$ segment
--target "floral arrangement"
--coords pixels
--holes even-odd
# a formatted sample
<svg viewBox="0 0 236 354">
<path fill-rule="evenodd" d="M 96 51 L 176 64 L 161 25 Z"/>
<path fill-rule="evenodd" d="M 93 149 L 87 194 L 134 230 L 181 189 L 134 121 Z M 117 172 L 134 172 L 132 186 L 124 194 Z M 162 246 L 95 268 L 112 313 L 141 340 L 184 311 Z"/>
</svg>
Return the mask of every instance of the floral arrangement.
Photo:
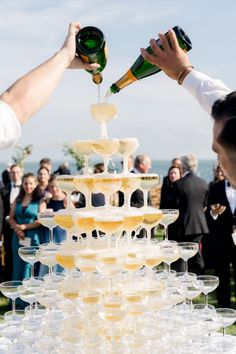
<svg viewBox="0 0 236 354">
<path fill-rule="evenodd" d="M 33 145 L 27 145 L 26 147 L 22 147 L 18 146 L 16 147 L 18 151 L 17 151 L 15 156 L 12 156 L 12 159 L 14 163 L 22 167 L 24 166 L 25 159 L 29 157 L 32 153 L 33 147 Z"/>
<path fill-rule="evenodd" d="M 75 161 L 75 165 L 76 165 L 78 171 L 80 171 L 84 166 L 85 162 L 83 156 L 74 151 L 72 147 L 68 144 L 64 144 L 63 146 L 63 150 L 64 154 L 68 156 L 69 155 Z"/>
</svg>

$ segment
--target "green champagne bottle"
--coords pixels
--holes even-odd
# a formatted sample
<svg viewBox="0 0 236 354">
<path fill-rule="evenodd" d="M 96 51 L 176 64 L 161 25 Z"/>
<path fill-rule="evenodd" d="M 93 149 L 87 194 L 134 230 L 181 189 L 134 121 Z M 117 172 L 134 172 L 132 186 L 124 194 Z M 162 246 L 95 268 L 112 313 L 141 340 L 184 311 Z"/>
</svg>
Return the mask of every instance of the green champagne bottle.
<svg viewBox="0 0 236 354">
<path fill-rule="evenodd" d="M 76 53 L 80 59 L 87 63 L 97 63 L 101 66 L 97 69 L 93 70 L 87 70 L 92 76 L 94 83 L 99 84 L 101 83 L 103 78 L 101 74 L 106 65 L 107 61 L 107 49 L 106 44 L 105 37 L 102 31 L 94 26 L 88 26 L 81 29 L 76 35 Z"/>
<path fill-rule="evenodd" d="M 132 83 L 138 80 L 145 78 L 161 71 L 161 69 L 154 65 L 148 62 L 140 55 L 124 76 L 123 76 L 117 81 L 111 85 L 107 95 L 109 97 L 110 94 L 119 92 L 122 89 Z M 192 48 L 192 44 L 189 38 L 181 27 L 176 26 L 172 28 L 175 31 L 179 45 L 184 51 L 188 51 Z M 149 45 L 146 49 L 149 53 L 154 53 Z M 160 48 L 161 46 L 160 38 L 156 42 Z M 164 35 L 168 38 L 168 32 Z"/>
</svg>

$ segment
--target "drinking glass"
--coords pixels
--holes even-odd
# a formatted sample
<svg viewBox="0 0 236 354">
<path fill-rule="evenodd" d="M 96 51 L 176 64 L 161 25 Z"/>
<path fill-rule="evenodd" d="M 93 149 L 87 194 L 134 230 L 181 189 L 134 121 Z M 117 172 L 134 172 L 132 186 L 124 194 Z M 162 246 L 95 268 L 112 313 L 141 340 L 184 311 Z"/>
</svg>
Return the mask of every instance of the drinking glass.
<svg viewBox="0 0 236 354">
<path fill-rule="evenodd" d="M 72 150 L 80 155 L 84 157 L 85 162 L 84 171 L 84 175 L 88 175 L 89 173 L 89 158 L 93 153 L 93 140 L 78 140 L 74 142 L 71 145 Z"/>
<path fill-rule="evenodd" d="M 156 187 L 159 183 L 159 176 L 155 174 L 146 174 L 140 176 L 140 189 L 143 193 L 144 204 L 143 207 L 144 208 L 148 207 L 148 192 L 152 189 Z"/>
<path fill-rule="evenodd" d="M 107 245 L 108 249 L 111 249 L 112 245 L 112 235 L 113 233 L 118 231 L 122 227 L 124 220 L 125 219 L 121 216 L 110 213 L 104 213 L 99 215 L 95 215 L 94 221 L 97 229 L 100 231 L 105 233 L 107 237 Z"/>
<path fill-rule="evenodd" d="M 38 213 L 37 217 L 40 224 L 48 228 L 49 230 L 49 242 L 52 243 L 53 241 L 53 230 L 56 226 L 53 209 L 47 209 L 43 212 Z"/>
<path fill-rule="evenodd" d="M 158 241 L 154 240 L 147 240 L 147 242 L 145 246 L 144 244 L 143 250 L 143 254 L 144 264 L 147 269 L 147 276 L 150 280 L 151 278 L 152 270 L 156 267 L 163 262 L 163 257 L 161 249 L 160 244 Z"/>
<path fill-rule="evenodd" d="M 86 202 L 86 209 L 91 209 L 92 207 L 92 191 L 94 187 L 94 180 L 92 176 L 80 175 L 74 177 L 74 181 L 75 189 L 80 192 L 84 194 Z"/>
<path fill-rule="evenodd" d="M 47 244 L 43 244 L 39 246 L 39 249 L 37 253 L 38 259 L 41 263 L 41 264 L 45 265 L 49 267 L 49 276 L 52 277 L 53 271 L 53 265 L 54 267 L 57 263 L 56 256 L 58 249 L 61 246 L 58 244 L 53 243 L 49 243 Z"/>
<path fill-rule="evenodd" d="M 163 260 L 164 263 L 167 264 L 168 276 L 170 276 L 170 264 L 174 262 L 179 259 L 180 255 L 179 254 L 179 249 L 176 241 L 172 241 L 165 241 L 160 243 L 160 249 L 162 254 Z"/>
<path fill-rule="evenodd" d="M 208 306 L 208 294 L 216 289 L 219 284 L 219 279 L 217 276 L 209 275 L 201 275 L 197 276 L 197 279 L 202 281 L 202 285 L 201 288 L 202 292 L 205 296 L 205 305 Z"/>
<path fill-rule="evenodd" d="M 103 173 L 101 174 L 97 174 L 94 178 L 94 190 L 103 193 L 105 197 L 105 208 L 108 209 L 109 207 L 109 201 L 110 197 L 112 194 L 120 189 L 122 183 L 122 179 L 118 176 L 113 174 L 107 175 L 103 175 Z"/>
<path fill-rule="evenodd" d="M 71 209 L 65 208 L 67 209 L 61 209 L 54 213 L 55 223 L 59 226 L 67 231 L 67 234 L 68 240 L 72 240 L 73 233 L 77 232 L 78 228 L 73 218 L 73 215 L 76 211 L 76 209 Z"/>
<path fill-rule="evenodd" d="M 163 216 L 161 221 L 160 224 L 163 225 L 164 229 L 164 236 L 165 240 L 168 240 L 168 225 L 169 225 L 175 222 L 179 216 L 179 210 L 177 209 L 161 209 Z"/>
<path fill-rule="evenodd" d="M 217 350 L 221 349 L 221 352 L 227 352 L 233 348 L 234 344 L 233 340 L 229 337 L 225 337 L 226 332 L 226 328 L 231 325 L 236 321 L 236 310 L 235 310 L 231 308 L 217 308 L 216 311 L 221 324 L 221 326 L 223 330 L 223 338 L 219 341 L 217 340 L 216 344 Z"/>
<path fill-rule="evenodd" d="M 91 249 L 92 247 L 92 231 L 96 228 L 94 220 L 95 216 L 95 214 L 91 212 L 87 211 L 76 211 L 73 215 L 73 219 L 81 231 L 86 233 L 86 236 L 87 248 Z"/>
<path fill-rule="evenodd" d="M 116 153 L 118 149 L 119 145 L 119 140 L 114 138 L 115 139 L 104 139 L 94 140 L 93 143 L 93 149 L 94 153 L 95 153 L 102 156 L 104 161 L 104 172 L 101 174 L 107 174 L 108 172 L 108 166 L 110 159 L 110 157 Z"/>
<path fill-rule="evenodd" d="M 23 261 L 28 262 L 31 266 L 31 278 L 35 277 L 34 276 L 34 264 L 38 261 L 37 254 L 38 249 L 39 251 L 39 246 L 27 246 L 25 247 L 21 247 L 18 249 L 18 253 L 20 257 Z"/>
<path fill-rule="evenodd" d="M 137 139 L 135 138 L 123 138 L 125 139 L 120 139 L 119 142 L 118 153 L 120 153 L 122 155 L 123 159 L 123 174 L 127 174 L 129 173 L 128 166 L 128 162 L 129 156 L 133 154 L 139 146 L 139 143 Z"/>
<path fill-rule="evenodd" d="M 188 259 L 192 258 L 195 254 L 196 255 L 199 249 L 199 247 L 198 243 L 192 242 L 178 242 L 179 251 L 180 257 L 181 258 L 184 260 L 185 264 L 185 272 L 187 275 L 188 271 Z"/>
<path fill-rule="evenodd" d="M 122 227 L 125 231 L 127 236 L 127 245 L 129 248 L 132 244 L 132 231 L 136 230 L 142 223 L 143 221 L 143 213 L 141 210 L 137 210 L 137 208 L 131 208 L 128 210 L 122 210 L 121 214 L 124 219 Z M 120 238 L 117 238 L 117 244 L 116 242 L 117 246 Z"/>
<path fill-rule="evenodd" d="M 158 209 L 150 207 L 144 207 L 146 208 L 142 208 L 143 214 L 143 220 L 142 224 L 143 224 L 147 232 L 147 241 L 150 242 L 151 240 L 151 232 L 152 228 L 156 227 L 161 221 L 163 216 L 162 211 Z"/>
<path fill-rule="evenodd" d="M 19 296 L 19 286 L 23 285 L 22 281 L 16 280 L 14 281 L 7 281 L 0 284 L 0 290 L 4 296 L 10 298 L 12 301 L 12 317 L 15 317 L 16 314 L 15 301 Z"/>
<path fill-rule="evenodd" d="M 102 103 L 92 104 L 90 107 L 90 112 L 94 120 L 100 123 L 100 138 L 102 139 L 106 139 L 108 138 L 107 129 L 107 121 L 109 121 L 117 117 L 117 106 L 114 104 L 106 102 Z"/>
<path fill-rule="evenodd" d="M 71 197 L 72 193 L 75 189 L 74 181 L 74 177 L 71 175 L 59 175 L 58 177 L 57 175 L 55 182 L 59 189 L 60 189 L 66 194 L 67 200 L 67 209 L 73 209 L 74 206 Z"/>
<path fill-rule="evenodd" d="M 122 180 L 120 188 L 120 191 L 123 192 L 124 196 L 124 201 L 123 208 L 128 209 L 132 208 L 131 207 L 131 199 L 132 193 L 140 187 L 141 180 L 140 176 L 133 173 L 130 173 L 122 176 Z"/>
</svg>

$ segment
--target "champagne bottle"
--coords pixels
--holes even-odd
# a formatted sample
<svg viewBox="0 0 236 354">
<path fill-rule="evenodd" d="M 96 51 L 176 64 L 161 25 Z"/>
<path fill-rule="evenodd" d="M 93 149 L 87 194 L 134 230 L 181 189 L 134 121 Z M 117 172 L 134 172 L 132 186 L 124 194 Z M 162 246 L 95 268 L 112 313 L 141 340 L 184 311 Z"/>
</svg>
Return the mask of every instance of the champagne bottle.
<svg viewBox="0 0 236 354">
<path fill-rule="evenodd" d="M 107 58 L 107 49 L 106 44 L 105 37 L 102 31 L 94 26 L 88 26 L 83 28 L 77 33 L 76 38 L 76 53 L 80 59 L 87 63 L 97 63 L 101 66 L 97 69 L 93 70 L 86 70 L 93 75 L 92 76 L 94 83 L 99 84 L 101 83 L 103 78 L 101 73 L 106 66 Z"/>
<path fill-rule="evenodd" d="M 124 76 L 123 76 L 117 81 L 111 85 L 107 95 L 108 97 L 112 93 L 116 93 L 125 87 L 134 82 L 141 79 L 145 78 L 161 71 L 161 69 L 147 61 L 140 55 Z M 175 26 L 173 29 L 177 37 L 178 42 L 181 48 L 185 51 L 189 51 L 192 47 L 191 41 L 181 27 Z M 154 53 L 149 45 L 146 49 L 149 53 Z M 156 42 L 160 48 L 161 46 L 160 38 Z M 168 32 L 164 35 L 168 38 Z"/>
</svg>

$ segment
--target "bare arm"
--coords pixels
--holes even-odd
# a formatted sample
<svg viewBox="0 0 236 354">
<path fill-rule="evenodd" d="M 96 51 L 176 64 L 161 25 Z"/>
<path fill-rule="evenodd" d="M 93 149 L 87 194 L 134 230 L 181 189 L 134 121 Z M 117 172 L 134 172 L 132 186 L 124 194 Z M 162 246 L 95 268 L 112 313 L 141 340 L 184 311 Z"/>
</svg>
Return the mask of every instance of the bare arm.
<svg viewBox="0 0 236 354">
<path fill-rule="evenodd" d="M 62 76 L 66 68 L 90 69 L 97 68 L 99 64 L 87 64 L 83 62 L 77 57 L 75 57 L 75 36 L 77 32 L 81 27 L 79 23 L 75 24 L 70 24 L 68 34 L 62 48 L 48 60 L 34 69 L 18 80 L 0 96 L 0 100 L 4 101 L 12 108 L 21 124 L 25 123 L 33 114 L 45 104 L 51 94 L 54 90 Z"/>
</svg>

